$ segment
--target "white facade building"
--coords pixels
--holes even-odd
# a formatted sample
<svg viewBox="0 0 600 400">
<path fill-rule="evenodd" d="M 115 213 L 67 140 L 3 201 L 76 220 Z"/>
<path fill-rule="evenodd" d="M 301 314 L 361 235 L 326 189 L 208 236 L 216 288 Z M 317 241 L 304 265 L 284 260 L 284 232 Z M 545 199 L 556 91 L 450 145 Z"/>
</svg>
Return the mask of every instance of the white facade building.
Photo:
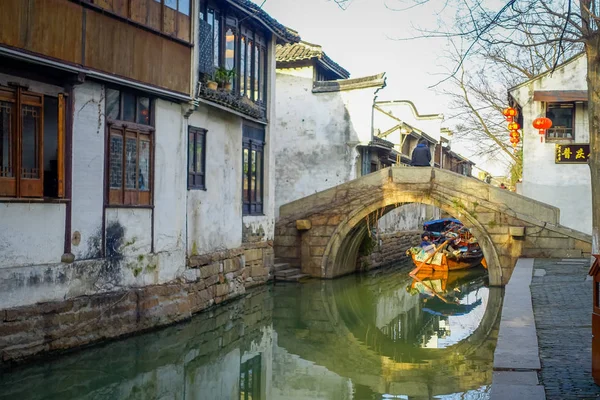
<svg viewBox="0 0 600 400">
<path fill-rule="evenodd" d="M 548 72 L 540 75 L 509 90 L 510 95 L 519 110 L 519 121 L 522 125 L 523 165 L 523 177 L 518 192 L 526 196 L 555 206 L 560 209 L 560 224 L 591 235 L 591 193 L 590 172 L 586 161 L 587 154 L 577 156 L 577 150 L 589 146 L 589 124 L 587 108 L 586 55 L 581 54 L 558 66 L 553 73 Z M 532 126 L 533 120 L 539 117 L 549 117 L 553 122 L 553 127 L 543 136 Z M 539 142 L 541 135 L 544 142 Z"/>
<path fill-rule="evenodd" d="M 379 157 L 378 149 L 384 154 L 390 154 L 390 148 L 372 143 L 372 108 L 377 91 L 385 86 L 384 74 L 360 78 L 349 79 L 350 74 L 326 55 L 319 46 L 305 42 L 277 47 L 277 87 L 276 91 L 277 115 L 274 126 L 275 166 L 275 186 L 276 216 L 281 205 L 354 179 L 390 163 L 385 157 Z"/>
<path fill-rule="evenodd" d="M 273 262 L 272 242 L 274 229 L 274 161 L 269 121 L 275 121 L 275 45 L 300 39 L 257 7 L 242 0 L 208 2 L 197 0 L 190 3 L 181 2 L 178 17 L 182 28 L 178 37 L 150 36 L 165 43 L 157 52 L 154 67 L 159 68 L 161 61 L 184 63 L 182 68 L 169 67 L 171 74 L 152 76 L 157 82 L 142 83 L 129 76 L 103 75 L 89 69 L 76 70 L 68 63 L 34 60 L 29 54 L 6 50 L 0 40 L 0 287 L 0 310 L 16 307 L 163 284 L 204 279 L 198 267 L 217 262 L 214 274 L 236 274 L 227 278 L 230 288 L 219 295 L 215 289 L 212 297 L 232 295 L 269 278 L 269 267 Z M 59 6 L 82 7 L 92 18 L 108 18 L 119 29 L 131 29 L 132 38 L 150 34 L 142 22 L 122 26 L 113 9 L 107 17 L 98 9 L 59 0 L 51 0 Z M 231 89 L 210 90 L 207 85 L 219 67 L 235 71 Z M 44 146 L 35 156 L 14 161 L 14 137 L 24 137 L 24 146 Z M 12 103 L 23 113 L 31 112 L 31 125 L 14 125 Z M 115 54 L 137 55 L 116 43 Z M 37 167 L 26 169 L 31 160 L 42 162 L 44 173 Z M 35 132 L 38 142 L 28 143 L 30 131 Z M 24 174 L 14 179 L 15 169 Z"/>
</svg>

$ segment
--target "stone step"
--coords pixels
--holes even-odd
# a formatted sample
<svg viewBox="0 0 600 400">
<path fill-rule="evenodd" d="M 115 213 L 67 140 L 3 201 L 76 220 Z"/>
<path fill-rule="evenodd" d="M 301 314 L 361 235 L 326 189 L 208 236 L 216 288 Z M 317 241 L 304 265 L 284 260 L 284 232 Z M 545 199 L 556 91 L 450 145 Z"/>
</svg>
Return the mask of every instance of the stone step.
<svg viewBox="0 0 600 400">
<path fill-rule="evenodd" d="M 289 263 L 275 263 L 273 266 L 272 271 L 273 273 L 278 271 L 290 269 L 291 268 Z"/>
<path fill-rule="evenodd" d="M 275 276 L 278 278 L 282 278 L 291 276 L 299 274 L 301 272 L 300 269 L 296 268 L 287 268 L 289 269 L 277 270 L 279 271 L 275 272 Z"/>
<path fill-rule="evenodd" d="M 290 282 L 301 282 L 307 280 L 311 278 L 308 274 L 299 273 L 299 274 L 283 277 L 277 277 L 278 282 L 279 281 Z"/>
</svg>

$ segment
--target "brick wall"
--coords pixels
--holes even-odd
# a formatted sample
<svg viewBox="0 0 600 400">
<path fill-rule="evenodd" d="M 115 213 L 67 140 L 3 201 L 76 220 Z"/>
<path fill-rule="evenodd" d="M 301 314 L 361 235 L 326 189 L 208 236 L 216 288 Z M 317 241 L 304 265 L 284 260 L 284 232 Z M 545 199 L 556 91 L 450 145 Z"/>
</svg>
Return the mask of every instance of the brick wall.
<svg viewBox="0 0 600 400">
<path fill-rule="evenodd" d="M 420 236 L 423 231 L 402 231 L 390 234 L 385 234 L 380 237 L 380 243 L 376 245 L 371 254 L 367 256 L 363 256 L 360 261 L 362 270 L 368 270 L 385 266 L 401 261 L 409 259 L 405 252 L 411 247 L 419 245 L 421 240 Z"/>
<path fill-rule="evenodd" d="M 271 278 L 270 271 L 273 264 L 273 254 L 272 241 L 245 245 L 241 248 L 192 257 L 188 261 L 188 267 L 181 278 L 169 284 L 150 286 L 90 296 L 83 296 L 63 301 L 51 302 L 0 310 L 0 368 L 10 363 L 22 361 L 42 353 L 64 350 L 169 324 L 189 318 L 193 314 L 244 294 L 247 288 L 265 283 Z"/>
</svg>

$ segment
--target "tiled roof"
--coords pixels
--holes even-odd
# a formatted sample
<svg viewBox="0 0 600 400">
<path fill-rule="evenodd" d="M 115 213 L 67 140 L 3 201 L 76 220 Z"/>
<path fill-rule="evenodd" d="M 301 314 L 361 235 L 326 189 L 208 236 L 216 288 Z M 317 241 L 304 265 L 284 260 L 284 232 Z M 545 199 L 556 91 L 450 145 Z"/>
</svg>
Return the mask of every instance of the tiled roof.
<svg viewBox="0 0 600 400">
<path fill-rule="evenodd" d="M 324 67 L 332 71 L 341 79 L 346 79 L 350 77 L 350 73 L 326 55 L 321 46 L 302 41 L 301 42 L 282 45 L 277 45 L 276 54 L 276 58 L 277 62 L 292 62 L 315 59 Z"/>
<path fill-rule="evenodd" d="M 289 43 L 295 43 L 300 41 L 300 36 L 294 31 L 286 27 L 273 18 L 258 5 L 249 0 L 227 0 L 227 2 L 237 7 L 248 14 L 254 19 L 261 23 L 282 40 Z"/>
</svg>

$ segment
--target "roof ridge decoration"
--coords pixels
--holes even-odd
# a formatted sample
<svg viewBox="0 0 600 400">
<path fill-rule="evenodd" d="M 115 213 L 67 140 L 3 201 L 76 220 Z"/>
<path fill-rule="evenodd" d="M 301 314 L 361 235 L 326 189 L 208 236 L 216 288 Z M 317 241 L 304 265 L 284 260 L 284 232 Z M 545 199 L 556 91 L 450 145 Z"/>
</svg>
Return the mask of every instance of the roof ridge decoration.
<svg viewBox="0 0 600 400">
<path fill-rule="evenodd" d="M 307 60 L 315 60 L 323 67 L 333 72 L 341 79 L 347 79 L 350 77 L 350 73 L 345 69 L 334 61 L 323 51 L 322 46 L 304 41 L 301 41 L 294 43 L 282 45 L 277 45 L 276 54 L 276 61 L 279 63 L 295 62 Z"/>
<path fill-rule="evenodd" d="M 384 88 L 386 85 L 386 81 L 385 72 L 375 75 L 349 79 L 344 79 L 329 81 L 320 81 L 314 82 L 312 93 L 318 93 L 335 92 L 339 91 L 360 89 L 373 87 Z"/>
<path fill-rule="evenodd" d="M 293 43 L 299 42 L 301 39 L 297 32 L 285 26 L 272 17 L 257 4 L 249 0 L 225 0 L 230 4 L 236 7 L 245 13 L 249 14 L 250 18 L 254 19 L 263 25 L 284 42 Z"/>
<path fill-rule="evenodd" d="M 435 114 L 426 114 L 420 115 L 415 105 L 412 101 L 408 100 L 390 100 L 388 101 L 377 101 L 375 104 L 378 106 L 392 105 L 403 104 L 407 104 L 410 108 L 414 116 L 418 119 L 444 119 L 443 113 Z"/>
</svg>

